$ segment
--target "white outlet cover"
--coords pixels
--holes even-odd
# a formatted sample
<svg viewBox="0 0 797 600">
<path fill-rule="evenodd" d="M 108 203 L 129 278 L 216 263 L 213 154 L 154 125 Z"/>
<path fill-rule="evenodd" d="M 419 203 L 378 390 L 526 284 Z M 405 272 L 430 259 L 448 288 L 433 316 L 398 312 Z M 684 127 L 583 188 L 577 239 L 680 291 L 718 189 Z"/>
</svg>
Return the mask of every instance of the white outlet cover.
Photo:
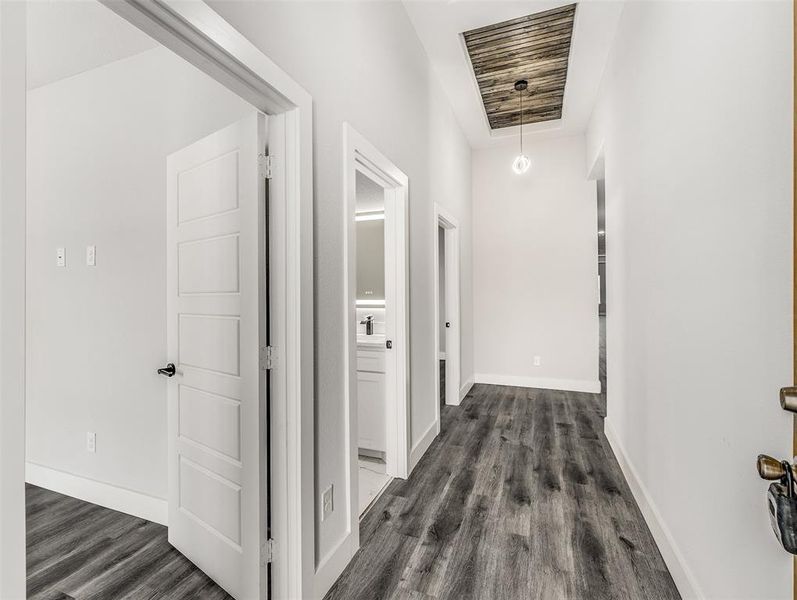
<svg viewBox="0 0 797 600">
<path fill-rule="evenodd" d="M 66 263 L 65 252 L 66 254 L 65 248 L 61 247 L 56 249 L 56 266 L 61 267 L 65 267 Z"/>
<path fill-rule="evenodd" d="M 96 246 L 91 245 L 86 247 L 86 262 L 87 266 L 96 266 Z"/>
<path fill-rule="evenodd" d="M 539 356 L 534 356 L 533 362 L 534 366 L 540 366 L 541 364 L 541 357 Z"/>
<path fill-rule="evenodd" d="M 87 432 L 86 445 L 87 451 L 92 453 L 96 452 L 96 434 L 93 432 Z"/>
</svg>

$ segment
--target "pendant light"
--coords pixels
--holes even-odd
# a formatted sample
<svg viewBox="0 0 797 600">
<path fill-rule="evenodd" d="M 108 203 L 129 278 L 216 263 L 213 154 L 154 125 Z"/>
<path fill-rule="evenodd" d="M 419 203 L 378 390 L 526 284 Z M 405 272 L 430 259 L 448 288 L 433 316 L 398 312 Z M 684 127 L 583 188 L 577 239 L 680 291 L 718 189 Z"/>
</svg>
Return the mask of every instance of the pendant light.
<svg viewBox="0 0 797 600">
<path fill-rule="evenodd" d="M 531 161 L 523 152 L 523 103 L 522 105 L 523 92 L 528 88 L 528 82 L 525 80 L 519 80 L 514 84 L 514 88 L 520 95 L 520 153 L 514 160 L 512 166 L 513 171 L 517 174 L 520 175 L 526 172 L 531 167 Z"/>
</svg>

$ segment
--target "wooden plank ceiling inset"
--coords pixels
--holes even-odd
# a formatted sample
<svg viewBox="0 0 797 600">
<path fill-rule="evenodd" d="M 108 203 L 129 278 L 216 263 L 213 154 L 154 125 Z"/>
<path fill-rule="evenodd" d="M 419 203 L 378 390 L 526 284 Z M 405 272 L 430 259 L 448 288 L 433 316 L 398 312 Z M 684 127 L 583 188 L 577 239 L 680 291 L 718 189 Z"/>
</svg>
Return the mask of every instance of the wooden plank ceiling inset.
<svg viewBox="0 0 797 600">
<path fill-rule="evenodd" d="M 524 111 L 524 123 L 542 122 L 561 118 L 571 41 L 576 5 L 573 4 L 468 31 L 463 34 L 491 129 L 520 125 L 519 93 L 514 90 L 514 83 L 522 78 L 529 82 L 523 99 Z"/>
</svg>

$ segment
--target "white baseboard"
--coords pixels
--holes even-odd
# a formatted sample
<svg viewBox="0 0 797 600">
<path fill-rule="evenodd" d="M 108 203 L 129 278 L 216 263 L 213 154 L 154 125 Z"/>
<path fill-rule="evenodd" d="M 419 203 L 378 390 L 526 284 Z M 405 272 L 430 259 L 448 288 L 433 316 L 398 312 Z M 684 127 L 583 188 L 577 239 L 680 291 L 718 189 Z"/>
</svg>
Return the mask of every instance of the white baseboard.
<svg viewBox="0 0 797 600">
<path fill-rule="evenodd" d="M 662 556 L 683 599 L 688 600 L 702 600 L 706 598 L 678 547 L 656 506 L 629 459 L 609 419 L 605 418 L 604 423 L 605 434 L 638 505 L 652 534 Z"/>
<path fill-rule="evenodd" d="M 470 391 L 474 384 L 474 379 L 470 378 L 461 386 L 459 394 L 459 398 L 460 404 Z"/>
<path fill-rule="evenodd" d="M 168 518 L 168 501 L 124 488 L 47 467 L 31 462 L 26 462 L 26 482 L 46 489 L 157 523 L 167 526 Z"/>
<path fill-rule="evenodd" d="M 414 468 L 429 448 L 439 432 L 439 420 L 435 420 L 424 433 L 421 438 L 413 447 L 410 454 L 410 459 L 409 472 L 411 473 Z"/>
<path fill-rule="evenodd" d="M 316 568 L 313 583 L 313 596 L 314 600 L 322 600 L 332 586 L 348 565 L 356 551 L 352 548 L 353 536 L 349 533 L 330 551 L 320 560 Z M 359 527 L 359 523 L 354 525 Z"/>
<path fill-rule="evenodd" d="M 574 380 L 551 378 L 543 378 L 519 376 L 490 374 L 481 374 L 477 373 L 475 376 L 476 383 L 513 386 L 531 388 L 558 390 L 591 393 L 601 393 L 601 384 L 599 380 Z"/>
</svg>

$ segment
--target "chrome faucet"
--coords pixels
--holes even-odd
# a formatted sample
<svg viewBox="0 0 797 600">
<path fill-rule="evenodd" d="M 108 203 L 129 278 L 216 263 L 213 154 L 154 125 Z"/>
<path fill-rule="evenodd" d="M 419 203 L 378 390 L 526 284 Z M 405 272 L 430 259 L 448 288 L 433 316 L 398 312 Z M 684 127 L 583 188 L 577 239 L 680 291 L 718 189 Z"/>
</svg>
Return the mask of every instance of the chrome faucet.
<svg viewBox="0 0 797 600">
<path fill-rule="evenodd" d="M 365 319 L 359 323 L 365 325 L 366 335 L 373 335 L 374 315 L 366 315 Z"/>
</svg>

